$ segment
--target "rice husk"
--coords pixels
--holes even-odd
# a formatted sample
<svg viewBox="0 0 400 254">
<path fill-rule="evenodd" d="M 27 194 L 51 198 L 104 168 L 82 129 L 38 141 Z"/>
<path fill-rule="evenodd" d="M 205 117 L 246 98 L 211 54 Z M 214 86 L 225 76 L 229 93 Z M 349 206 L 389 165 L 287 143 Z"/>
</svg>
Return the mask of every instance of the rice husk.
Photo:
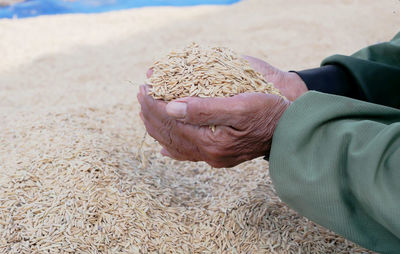
<svg viewBox="0 0 400 254">
<path fill-rule="evenodd" d="M 150 90 L 149 94 L 154 98 L 169 101 L 179 98 L 192 96 L 203 97 L 230 97 L 241 93 L 250 92 L 260 92 L 282 96 L 279 90 L 271 83 L 266 81 L 265 77 L 260 73 L 255 71 L 246 60 L 232 50 L 224 47 L 203 47 L 193 42 L 192 44 L 179 51 L 172 51 L 165 57 L 155 62 L 151 68 L 154 72 L 147 82 L 150 86 Z"/>
<path fill-rule="evenodd" d="M 0 173 L 0 253 L 222 253 L 352 253 L 365 251 L 352 243 L 302 217 L 282 203 L 276 195 L 268 176 L 267 163 L 260 158 L 231 169 L 214 169 L 203 163 L 178 162 L 159 156 L 159 144 L 148 138 L 143 152 L 150 162 L 144 167 L 135 156 L 144 129 L 134 127 L 138 108 L 134 105 L 119 105 L 102 108 L 82 108 L 54 113 L 43 113 L 5 116 L 5 121 L 0 126 Z M 22 123 L 15 120 L 22 116 L 26 121 Z"/>
</svg>

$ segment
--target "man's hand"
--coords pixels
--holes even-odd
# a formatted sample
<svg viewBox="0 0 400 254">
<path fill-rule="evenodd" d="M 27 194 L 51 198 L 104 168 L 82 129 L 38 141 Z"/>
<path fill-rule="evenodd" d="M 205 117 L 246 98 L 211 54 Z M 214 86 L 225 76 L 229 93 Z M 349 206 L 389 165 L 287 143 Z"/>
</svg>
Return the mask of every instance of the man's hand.
<svg viewBox="0 0 400 254">
<path fill-rule="evenodd" d="M 280 90 L 283 95 L 291 101 L 293 101 L 309 90 L 303 80 L 295 73 L 291 72 L 285 72 L 278 69 L 269 64 L 262 60 L 249 56 L 244 56 L 244 59 L 246 59 L 254 69 L 262 74 L 268 82 L 272 82 L 276 88 Z"/>
<path fill-rule="evenodd" d="M 231 97 L 223 98 L 207 98 L 189 97 L 176 100 L 168 104 L 163 101 L 155 100 L 147 94 L 147 86 L 141 86 L 138 98 L 141 105 L 141 117 L 149 134 L 163 146 L 162 154 L 178 160 L 204 161 L 214 167 L 231 167 L 260 156 L 268 156 L 270 152 L 272 137 L 278 122 L 285 110 L 290 106 L 290 102 L 278 96 L 260 93 L 246 93 Z M 210 129 L 212 125 L 216 126 L 215 133 Z"/>
</svg>

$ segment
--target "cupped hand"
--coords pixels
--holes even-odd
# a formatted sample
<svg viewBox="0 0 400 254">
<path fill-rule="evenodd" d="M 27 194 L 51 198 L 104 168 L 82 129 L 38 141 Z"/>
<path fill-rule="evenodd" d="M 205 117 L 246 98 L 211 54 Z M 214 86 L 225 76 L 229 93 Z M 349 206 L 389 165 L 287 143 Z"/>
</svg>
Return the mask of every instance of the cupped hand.
<svg viewBox="0 0 400 254">
<path fill-rule="evenodd" d="M 260 156 L 268 156 L 271 148 L 272 137 L 280 118 L 291 102 L 275 95 L 260 93 L 245 93 L 231 97 L 207 98 L 190 97 L 179 99 L 169 103 L 160 100 L 156 100 L 147 94 L 148 86 L 141 86 L 138 95 L 138 99 L 141 105 L 141 117 L 149 134 L 163 146 L 162 154 L 178 160 L 204 161 L 214 167 L 231 167 Z M 215 132 L 211 130 L 209 126 L 216 126 Z"/>
<path fill-rule="evenodd" d="M 260 59 L 253 57 L 247 56 L 242 57 L 247 60 L 252 67 L 254 69 L 262 74 L 268 82 L 272 82 L 276 88 L 280 90 L 283 95 L 291 101 L 293 101 L 309 90 L 303 80 L 294 72 L 286 72 L 279 69 L 275 67 Z"/>
</svg>

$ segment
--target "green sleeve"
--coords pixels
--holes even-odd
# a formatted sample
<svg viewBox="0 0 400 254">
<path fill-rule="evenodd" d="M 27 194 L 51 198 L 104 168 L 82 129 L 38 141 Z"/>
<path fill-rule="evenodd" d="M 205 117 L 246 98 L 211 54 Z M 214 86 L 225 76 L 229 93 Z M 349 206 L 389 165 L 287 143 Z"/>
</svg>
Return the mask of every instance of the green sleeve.
<svg viewBox="0 0 400 254">
<path fill-rule="evenodd" d="M 322 62 L 322 65 L 339 65 L 345 69 L 355 80 L 359 88 L 363 93 L 368 101 L 374 103 L 397 108 L 400 108 L 400 32 L 389 42 L 381 43 L 367 47 L 350 56 L 336 55 L 329 57 Z"/>
<path fill-rule="evenodd" d="M 400 253 L 400 110 L 343 97 L 314 92 L 308 92 L 294 102 L 283 115 L 274 134 L 270 159 L 270 174 L 278 194 L 283 201 L 304 216 L 362 246 L 383 253 Z"/>
</svg>

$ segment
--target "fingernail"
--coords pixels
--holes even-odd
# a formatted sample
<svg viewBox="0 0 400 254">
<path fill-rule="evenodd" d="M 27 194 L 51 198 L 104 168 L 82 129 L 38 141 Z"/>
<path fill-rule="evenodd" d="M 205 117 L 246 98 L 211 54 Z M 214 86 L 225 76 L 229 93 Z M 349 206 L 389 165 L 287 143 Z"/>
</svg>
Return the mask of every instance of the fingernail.
<svg viewBox="0 0 400 254">
<path fill-rule="evenodd" d="M 184 118 L 186 115 L 187 106 L 186 103 L 182 102 L 171 102 L 167 104 L 166 108 L 167 114 L 173 117 L 178 118 Z"/>
</svg>

